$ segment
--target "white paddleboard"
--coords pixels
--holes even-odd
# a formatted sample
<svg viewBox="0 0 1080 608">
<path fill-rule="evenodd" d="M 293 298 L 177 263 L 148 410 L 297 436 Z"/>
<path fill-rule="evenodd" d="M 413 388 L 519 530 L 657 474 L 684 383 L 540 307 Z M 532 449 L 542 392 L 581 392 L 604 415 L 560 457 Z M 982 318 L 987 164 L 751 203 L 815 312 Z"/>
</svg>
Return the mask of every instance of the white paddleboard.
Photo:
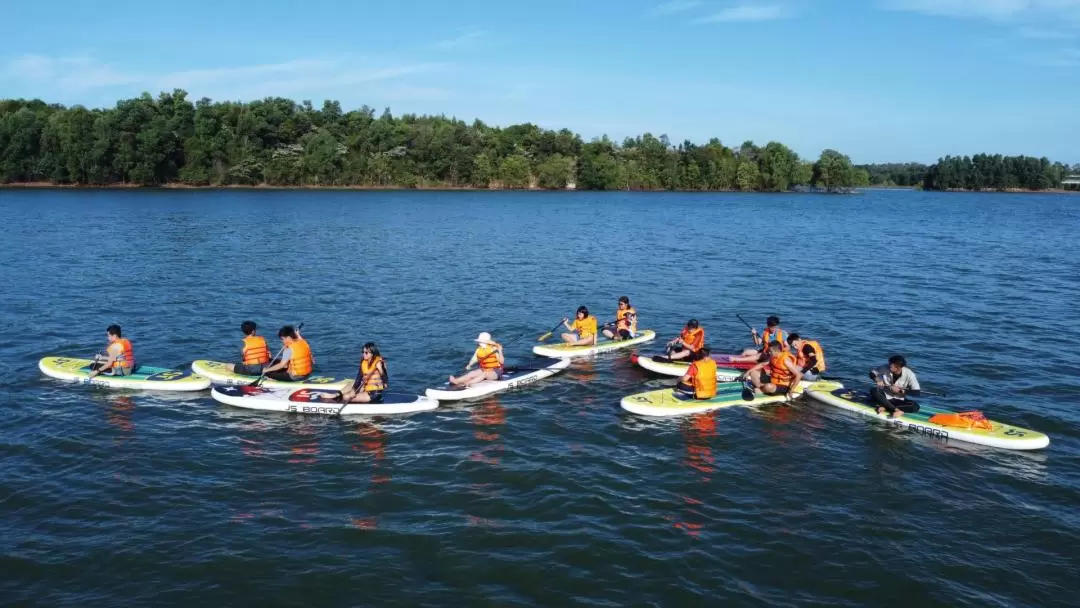
<svg viewBox="0 0 1080 608">
<path fill-rule="evenodd" d="M 351 403 L 342 407 L 341 403 L 323 399 L 338 396 L 338 390 L 321 388 L 314 389 L 304 388 L 300 389 L 276 387 L 222 386 L 213 388 L 210 395 L 219 402 L 247 409 L 304 414 L 337 415 L 378 415 L 399 414 L 432 410 L 438 408 L 438 401 L 422 396 L 385 392 L 381 403 Z"/>
<path fill-rule="evenodd" d="M 441 401 L 452 401 L 477 398 L 494 393 L 529 385 L 551 376 L 567 368 L 570 363 L 570 359 L 564 358 L 538 360 L 529 365 L 524 365 L 505 368 L 505 372 L 500 380 L 491 381 L 486 380 L 464 387 L 451 386 L 447 383 L 435 388 L 426 389 L 426 396 Z"/>
</svg>

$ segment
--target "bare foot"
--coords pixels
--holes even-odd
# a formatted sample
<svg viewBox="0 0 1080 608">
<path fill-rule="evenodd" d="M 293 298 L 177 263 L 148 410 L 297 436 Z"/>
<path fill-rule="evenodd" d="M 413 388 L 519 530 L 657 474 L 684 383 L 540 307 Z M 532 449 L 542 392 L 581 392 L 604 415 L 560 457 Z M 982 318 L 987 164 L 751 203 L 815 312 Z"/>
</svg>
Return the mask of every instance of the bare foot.
<svg viewBox="0 0 1080 608">
<path fill-rule="evenodd" d="M 880 415 L 880 414 L 884 413 L 884 408 L 879 406 L 875 408 L 875 412 Z"/>
<path fill-rule="evenodd" d="M 904 414 L 901 410 L 897 409 L 890 416 L 890 417 L 895 419 L 900 417 Z"/>
</svg>

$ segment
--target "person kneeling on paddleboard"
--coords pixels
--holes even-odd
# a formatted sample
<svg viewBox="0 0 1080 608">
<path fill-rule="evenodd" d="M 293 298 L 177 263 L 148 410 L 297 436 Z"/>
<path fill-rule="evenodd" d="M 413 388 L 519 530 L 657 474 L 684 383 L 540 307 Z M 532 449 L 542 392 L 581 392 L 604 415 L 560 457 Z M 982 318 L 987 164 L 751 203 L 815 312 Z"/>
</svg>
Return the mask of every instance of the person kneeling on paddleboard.
<svg viewBox="0 0 1080 608">
<path fill-rule="evenodd" d="M 665 352 L 666 358 L 672 361 L 687 359 L 693 361 L 701 357 L 700 353 L 704 345 L 705 334 L 697 319 L 690 319 L 678 337 L 669 342 Z"/>
<path fill-rule="evenodd" d="M 819 381 L 820 377 L 826 370 L 825 356 L 819 342 L 802 338 L 799 334 L 793 333 L 787 338 L 791 349 L 795 354 L 797 364 L 803 373 L 803 380 L 811 382 Z"/>
<path fill-rule="evenodd" d="M 452 385 L 464 386 L 485 380 L 498 380 L 504 372 L 504 358 L 502 346 L 493 340 L 488 332 L 481 332 L 476 340 L 478 346 L 465 369 L 470 370 L 473 366 L 478 364 L 479 368 L 460 377 L 450 376 L 449 381 Z"/>
<path fill-rule="evenodd" d="M 628 296 L 621 296 L 618 301 L 618 306 L 616 314 L 616 320 L 614 324 L 610 323 L 606 324 L 603 333 L 607 338 L 614 340 L 621 340 L 630 339 L 636 336 L 637 328 L 637 318 L 636 311 L 630 304 Z"/>
<path fill-rule="evenodd" d="M 270 353 L 264 338 L 256 334 L 257 326 L 253 321 L 244 321 L 241 325 L 241 330 L 244 334 L 241 356 L 241 362 L 233 365 L 233 372 L 238 374 L 256 376 L 261 375 L 265 366 L 270 362 Z"/>
<path fill-rule="evenodd" d="M 309 345 L 306 340 L 301 337 L 291 325 L 286 325 L 279 330 L 278 335 L 283 344 L 283 349 L 279 359 L 273 361 L 264 371 L 265 377 L 275 380 L 288 382 L 305 380 L 311 374 L 313 366 L 313 356 Z"/>
<path fill-rule="evenodd" d="M 383 399 L 383 392 L 388 386 L 388 374 L 385 363 L 376 344 L 371 341 L 363 345 L 362 357 L 359 367 L 358 374 L 352 385 L 342 390 L 334 400 L 341 403 L 380 403 Z"/>
<path fill-rule="evenodd" d="M 696 399 L 705 400 L 715 397 L 717 392 L 717 364 L 710 356 L 710 349 L 709 345 L 703 345 L 699 352 L 701 356 L 690 364 L 689 369 L 685 375 L 681 377 L 675 388 L 676 391 L 691 395 Z"/>
<path fill-rule="evenodd" d="M 107 343 L 105 355 L 96 355 L 89 374 L 90 379 L 102 373 L 113 376 L 128 376 L 132 374 L 136 367 L 132 344 L 128 339 L 122 337 L 122 331 L 119 325 L 114 324 L 107 328 Z"/>
<path fill-rule="evenodd" d="M 886 412 L 893 418 L 897 418 L 906 413 L 914 413 L 920 410 L 919 404 L 906 398 L 908 396 L 917 396 L 921 394 L 921 388 L 914 372 L 906 366 L 906 359 L 900 355 L 893 355 L 888 360 L 888 364 L 870 371 L 870 378 L 877 384 L 869 393 L 877 405 L 876 410 L 879 414 Z"/>
<path fill-rule="evenodd" d="M 803 373 L 792 354 L 786 351 L 784 345 L 777 341 L 772 341 L 767 351 L 769 357 L 768 361 L 759 363 L 744 374 L 744 379 L 749 379 L 754 389 L 769 395 L 786 395 L 797 389 L 799 383 L 803 378 Z M 767 375 L 762 373 L 767 370 Z"/>
<path fill-rule="evenodd" d="M 595 345 L 597 341 L 597 322 L 596 318 L 590 315 L 587 307 L 581 306 L 577 309 L 575 322 L 571 325 L 568 318 L 563 318 L 563 325 L 573 333 L 567 333 L 561 334 L 563 341 L 568 344 L 577 346 L 582 345 Z"/>
</svg>

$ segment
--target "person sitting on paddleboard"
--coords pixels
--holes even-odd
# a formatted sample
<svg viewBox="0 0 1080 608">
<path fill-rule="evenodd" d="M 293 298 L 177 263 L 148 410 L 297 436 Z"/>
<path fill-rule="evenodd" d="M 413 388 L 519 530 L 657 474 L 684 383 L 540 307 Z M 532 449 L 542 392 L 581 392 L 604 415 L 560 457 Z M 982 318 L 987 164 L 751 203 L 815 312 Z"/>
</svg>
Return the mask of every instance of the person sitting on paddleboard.
<svg viewBox="0 0 1080 608">
<path fill-rule="evenodd" d="M 120 325 L 112 324 L 107 329 L 107 343 L 105 355 L 96 355 L 89 374 L 90 379 L 102 373 L 113 376 L 127 376 L 132 374 L 136 367 L 132 344 L 128 339 L 122 337 L 122 331 Z"/>
<path fill-rule="evenodd" d="M 449 381 L 452 385 L 464 386 L 485 380 L 498 380 L 504 372 L 504 358 L 502 346 L 493 340 L 488 332 L 481 332 L 476 339 L 478 346 L 465 369 L 470 370 L 475 364 L 480 367 L 460 377 L 450 376 Z"/>
<path fill-rule="evenodd" d="M 280 381 L 303 381 L 311 374 L 313 366 L 313 357 L 310 346 L 296 331 L 291 325 L 286 325 L 279 330 L 278 335 L 284 345 L 280 358 L 274 361 L 264 370 L 265 377 Z"/>
<path fill-rule="evenodd" d="M 572 333 L 560 334 L 564 342 L 571 345 L 595 345 L 597 340 L 597 322 L 596 318 L 590 315 L 587 307 L 581 306 L 577 309 L 575 322 L 571 325 L 568 318 L 564 318 L 563 323 Z"/>
<path fill-rule="evenodd" d="M 673 361 L 687 359 L 692 361 L 698 359 L 705 340 L 704 330 L 700 325 L 697 319 L 690 319 L 678 337 L 669 342 L 666 351 L 667 357 Z"/>
<path fill-rule="evenodd" d="M 676 391 L 691 395 L 696 399 L 705 400 L 715 397 L 717 392 L 717 364 L 710 356 L 711 351 L 709 345 L 703 345 L 700 351 L 700 357 L 691 363 L 687 373 L 681 377 L 675 388 Z"/>
<path fill-rule="evenodd" d="M 749 379 L 754 388 L 768 395 L 785 395 L 795 390 L 803 378 L 803 372 L 797 364 L 796 359 L 780 342 L 774 341 L 769 344 L 767 352 L 770 358 L 766 361 L 759 363 L 744 373 L 744 379 Z"/>
<path fill-rule="evenodd" d="M 607 324 L 603 330 L 603 334 L 608 338 L 614 340 L 623 340 L 632 338 L 636 336 L 637 328 L 637 318 L 636 311 L 630 304 L 628 296 L 621 296 L 618 301 L 618 306 L 616 314 L 616 320 L 614 324 Z"/>
<path fill-rule="evenodd" d="M 780 319 L 776 316 L 769 316 L 766 321 L 766 326 L 762 331 L 762 335 L 758 335 L 756 328 L 751 328 L 752 337 L 757 347 L 744 349 L 740 356 L 731 358 L 732 362 L 765 362 L 769 358 L 768 347 L 774 341 L 779 342 L 783 350 L 787 351 L 789 346 L 786 332 L 780 326 Z"/>
<path fill-rule="evenodd" d="M 788 338 L 790 349 L 795 355 L 797 364 L 803 373 L 803 381 L 816 382 L 826 370 L 825 356 L 818 341 L 802 338 L 798 333 L 791 333 Z"/>
<path fill-rule="evenodd" d="M 241 323 L 241 330 L 244 334 L 241 356 L 241 362 L 233 365 L 233 372 L 238 374 L 256 376 L 261 375 L 264 367 L 270 362 L 270 353 L 266 342 L 264 338 L 256 334 L 257 328 L 256 323 L 248 320 Z"/>
<path fill-rule="evenodd" d="M 877 385 L 871 389 L 870 394 L 877 406 L 876 413 L 888 412 L 891 417 L 897 418 L 906 413 L 918 412 L 920 408 L 918 403 L 907 399 L 908 396 L 919 396 L 922 391 L 915 373 L 906 365 L 906 359 L 900 355 L 893 355 L 888 360 L 888 364 L 870 371 L 870 377 Z"/>
<path fill-rule="evenodd" d="M 357 377 L 352 385 L 343 389 L 334 399 L 338 402 L 345 403 L 380 403 L 383 399 L 383 392 L 388 386 L 388 374 L 385 363 L 376 344 L 371 341 L 363 345 L 362 356 Z"/>
</svg>

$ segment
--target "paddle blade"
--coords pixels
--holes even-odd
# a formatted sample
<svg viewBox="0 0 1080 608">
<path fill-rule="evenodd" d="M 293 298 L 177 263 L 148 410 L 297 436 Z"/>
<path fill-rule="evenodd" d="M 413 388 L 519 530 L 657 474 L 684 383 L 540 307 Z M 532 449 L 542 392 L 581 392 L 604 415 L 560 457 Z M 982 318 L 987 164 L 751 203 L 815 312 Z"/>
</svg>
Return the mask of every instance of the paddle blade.
<svg viewBox="0 0 1080 608">
<path fill-rule="evenodd" d="M 537 341 L 542 342 L 546 341 L 548 339 L 552 336 L 553 332 L 548 332 L 544 334 L 543 334 L 537 338 Z"/>
<path fill-rule="evenodd" d="M 744 388 L 743 388 L 741 396 L 744 401 L 753 401 L 755 392 L 752 384 L 744 383 Z"/>
</svg>

